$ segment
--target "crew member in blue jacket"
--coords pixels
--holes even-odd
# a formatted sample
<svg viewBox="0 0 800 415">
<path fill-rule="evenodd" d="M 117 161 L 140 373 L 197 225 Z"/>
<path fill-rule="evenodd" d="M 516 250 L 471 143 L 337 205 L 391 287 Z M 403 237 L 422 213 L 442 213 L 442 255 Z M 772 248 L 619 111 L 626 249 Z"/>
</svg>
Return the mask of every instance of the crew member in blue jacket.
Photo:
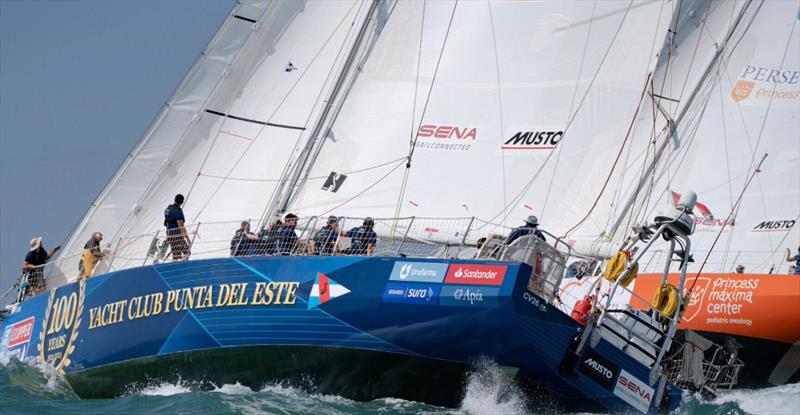
<svg viewBox="0 0 800 415">
<path fill-rule="evenodd" d="M 171 249 L 172 256 L 174 261 L 184 260 L 188 260 L 189 252 L 190 240 L 185 228 L 185 220 L 182 208 L 185 199 L 182 194 L 177 194 L 174 199 L 174 203 L 165 208 L 164 217 L 165 215 L 164 224 L 166 228 L 166 239 Z"/>
<path fill-rule="evenodd" d="M 298 242 L 298 238 L 295 229 L 299 218 L 295 215 L 290 213 L 284 216 L 284 223 L 269 236 L 269 254 L 278 255 L 290 255 L 294 252 Z"/>
<path fill-rule="evenodd" d="M 543 233 L 538 227 L 539 224 L 537 216 L 531 215 L 526 218 L 524 226 L 520 226 L 514 229 L 509 235 L 504 243 L 506 245 L 510 244 L 517 239 L 523 236 L 528 235 L 533 235 L 539 238 L 543 241 L 546 241 L 545 235 Z"/>
<path fill-rule="evenodd" d="M 341 231 L 340 232 L 337 216 L 329 216 L 326 226 L 319 230 L 315 235 L 313 239 L 315 248 L 316 255 L 333 255 L 335 252 L 335 246 Z"/>
<path fill-rule="evenodd" d="M 350 255 L 373 255 L 374 249 L 377 242 L 377 236 L 373 229 L 374 227 L 374 220 L 370 217 L 368 217 L 363 220 L 362 226 L 352 228 L 347 232 L 346 236 L 351 238 L 351 245 L 347 252 Z"/>
</svg>

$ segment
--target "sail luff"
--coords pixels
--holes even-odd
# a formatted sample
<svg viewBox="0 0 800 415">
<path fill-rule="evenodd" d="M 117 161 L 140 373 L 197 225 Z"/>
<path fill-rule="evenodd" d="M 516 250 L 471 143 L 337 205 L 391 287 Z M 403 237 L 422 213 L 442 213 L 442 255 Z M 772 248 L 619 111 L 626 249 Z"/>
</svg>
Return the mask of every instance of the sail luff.
<svg viewBox="0 0 800 415">
<path fill-rule="evenodd" d="M 346 80 L 368 28 L 369 24 L 372 20 L 378 5 L 378 0 L 372 0 L 370 8 L 363 21 L 356 39 L 351 46 L 346 60 L 341 69 L 333 88 L 325 101 L 325 105 L 307 140 L 305 145 L 298 158 L 294 169 L 291 173 L 291 178 L 288 179 L 288 185 L 284 186 L 287 182 L 283 181 L 274 194 L 279 196 L 274 205 L 268 208 L 262 220 L 266 220 L 275 213 L 280 214 L 285 213 L 291 201 L 299 180 L 304 171 L 308 171 L 313 166 L 308 164 L 309 158 L 316 143 L 325 137 L 318 137 L 324 126 L 335 101 L 340 99 L 339 93 Z"/>
</svg>

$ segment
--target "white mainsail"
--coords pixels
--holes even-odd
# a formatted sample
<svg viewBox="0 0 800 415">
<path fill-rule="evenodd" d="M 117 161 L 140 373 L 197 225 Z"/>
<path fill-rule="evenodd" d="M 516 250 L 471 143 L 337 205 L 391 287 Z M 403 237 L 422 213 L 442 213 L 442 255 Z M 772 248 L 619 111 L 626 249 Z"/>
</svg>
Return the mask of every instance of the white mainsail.
<svg viewBox="0 0 800 415">
<path fill-rule="evenodd" d="M 297 148 L 305 139 L 306 129 L 324 104 L 327 93 L 359 29 L 367 17 L 370 3 L 354 1 L 247 2 L 236 6 L 215 40 L 176 93 L 166 114 L 179 113 L 184 122 L 175 124 L 162 114 L 132 157 L 143 166 L 135 168 L 126 163 L 99 199 L 101 206 L 89 212 L 67 246 L 62 266 L 69 276 L 84 242 L 96 229 L 112 236 L 117 248 L 147 250 L 150 241 L 137 236 L 163 229 L 163 211 L 177 192 L 187 195 L 185 210 L 187 223 L 209 222 L 259 217 Z M 141 264 L 141 259 L 133 260 L 118 254 L 114 259 L 114 269 Z M 155 146 L 153 137 L 162 137 L 168 144 L 151 153 L 146 151 Z"/>
<path fill-rule="evenodd" d="M 623 139 L 663 44 L 675 5 L 671 2 L 399 2 L 364 66 L 318 155 L 291 209 L 306 215 L 334 213 L 383 217 L 406 216 L 440 217 L 471 216 L 515 224 L 528 213 L 545 211 L 548 229 L 561 233 L 584 213 L 587 204 L 573 193 L 561 191 L 577 185 L 590 188 L 596 184 L 583 182 L 597 170 L 606 169 Z M 348 176 L 336 193 L 321 189 L 322 181 L 332 172 Z M 408 171 L 406 166 L 413 141 L 415 145 Z M 602 228 L 596 227 L 587 233 L 599 234 Z"/>
</svg>

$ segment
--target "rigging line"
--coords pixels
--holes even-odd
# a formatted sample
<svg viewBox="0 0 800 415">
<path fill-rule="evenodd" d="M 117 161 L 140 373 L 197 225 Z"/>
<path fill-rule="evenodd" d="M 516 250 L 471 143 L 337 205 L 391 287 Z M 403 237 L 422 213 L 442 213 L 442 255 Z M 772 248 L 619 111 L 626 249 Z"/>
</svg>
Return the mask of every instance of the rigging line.
<svg viewBox="0 0 800 415">
<path fill-rule="evenodd" d="M 136 157 L 132 154 L 138 154 L 151 139 L 155 131 L 170 109 L 170 102 L 165 103 L 166 109 L 162 111 L 146 130 L 145 135 L 128 154 L 128 158 L 123 162 L 122 171 L 118 171 L 106 184 L 105 188 L 91 205 L 95 207 L 103 203 L 100 199 L 105 199 L 108 195 L 107 188 L 118 181 L 130 166 L 131 161 Z M 237 3 L 229 13 L 229 17 L 225 19 L 215 34 L 210 43 L 199 56 L 183 79 L 175 89 L 170 97 L 172 99 L 185 87 L 196 73 L 200 64 L 207 56 L 205 51 L 218 46 L 221 34 L 229 28 L 233 22 L 231 16 L 241 9 L 241 5 Z M 163 171 L 165 165 L 162 165 L 150 181 L 137 199 L 136 204 L 140 203 Z M 120 234 L 132 215 L 132 209 L 121 223 L 110 240 L 116 239 Z M 185 131 L 177 140 L 167 156 L 169 160 L 185 137 Z M 221 81 L 222 77 L 217 81 L 201 107 L 207 103 Z M 243 47 L 236 51 L 230 62 L 234 62 L 241 53 Z M 244 46 L 251 40 L 252 31 L 243 42 Z M 96 207 L 91 214 L 93 218 L 97 211 Z M 89 224 L 89 218 L 86 218 L 85 224 Z M 267 12 L 263 11 L 261 17 Z"/>
<path fill-rule="evenodd" d="M 396 212 L 396 216 L 398 216 L 401 208 L 407 186 L 411 165 L 419 134 L 418 133 L 425 116 L 435 84 L 439 69 L 452 25 L 459 0 L 455 0 L 453 8 L 444 37 L 431 80 L 431 82 L 423 107 L 420 117 L 419 124 L 416 129 L 412 131 L 413 137 L 406 163 L 406 170 L 404 174 L 403 180 L 399 194 Z"/>
<path fill-rule="evenodd" d="M 731 209 L 726 219 L 722 224 L 714 240 L 708 250 L 708 252 L 698 271 L 687 294 L 691 294 L 699 276 L 700 276 L 709 258 L 713 251 L 714 247 L 718 241 L 726 227 L 732 218 L 736 209 L 740 204 L 746 190 L 757 173 L 761 172 L 761 167 L 768 155 L 765 153 L 758 164 L 756 168 L 752 171 L 750 176 L 744 185 L 734 205 Z"/>
<path fill-rule="evenodd" d="M 631 0 L 607 48 L 590 82 L 575 111 L 565 127 L 562 142 L 567 137 L 567 133 L 572 123 L 581 109 L 584 103 L 608 57 L 624 24 L 634 0 Z M 511 214 L 510 206 L 517 204 L 522 197 L 529 189 L 544 169 L 554 152 L 550 152 L 545 159 L 542 164 L 533 175 L 528 182 L 512 200 L 512 201 L 501 209 L 494 217 L 489 220 L 494 223 L 498 217 L 505 214 L 503 221 Z"/>
<path fill-rule="evenodd" d="M 652 85 L 653 81 L 652 77 L 655 71 L 658 61 L 658 54 L 654 52 L 658 39 L 661 39 L 662 49 L 663 47 L 664 37 L 658 36 L 659 30 L 654 30 L 648 61 L 648 68 L 650 72 L 644 86 L 645 93 L 649 92 L 652 94 Z M 620 179 L 611 200 L 613 214 L 607 216 L 604 229 L 608 229 L 617 213 L 621 200 L 627 189 L 623 180 Z M 630 156 L 633 149 L 633 144 L 628 149 L 623 165 L 627 167 L 631 161 Z M 659 12 L 657 20 L 660 24 L 664 10 L 664 3 L 662 3 Z M 634 202 L 638 196 L 639 186 L 635 186 L 635 192 L 633 198 Z M 644 158 L 642 164 L 643 168 L 646 164 L 647 147 L 644 151 Z M 633 164 L 639 159 L 639 155 L 636 155 L 633 160 Z M 651 66 L 652 61 L 655 57 L 656 62 Z M 640 100 L 639 106 L 644 98 L 643 96 Z M 622 214 L 626 214 L 624 208 Z M 649 100 L 652 102 L 652 95 Z M 667 24 L 667 29 L 669 28 L 669 24 Z M 626 170 L 628 168 L 622 167 Z"/>
<path fill-rule="evenodd" d="M 682 99 L 692 70 L 703 35 L 705 31 L 706 24 L 708 19 L 709 13 L 711 6 L 711 0 L 707 0 L 707 5 L 704 17 L 703 18 L 698 36 L 698 38 L 694 48 L 692 54 L 686 74 L 678 98 L 679 103 Z M 679 105 L 676 105 L 672 115 L 670 117 L 674 119 L 678 111 Z"/>
<path fill-rule="evenodd" d="M 497 44 L 493 13 L 491 2 L 487 0 L 486 3 L 488 10 L 489 19 L 492 36 L 496 75 L 499 118 L 499 125 L 500 129 L 499 136 L 501 145 L 503 144 L 504 134 L 503 110 L 502 87 L 500 76 L 500 69 Z M 503 197 L 503 204 L 507 203 L 506 171 L 505 162 L 505 154 L 501 151 L 501 181 L 500 186 L 502 187 Z"/>
<path fill-rule="evenodd" d="M 585 59 L 588 49 L 596 13 L 597 0 L 594 0 L 591 16 L 587 30 L 580 62 L 571 100 L 569 109 L 567 114 L 572 114 L 574 109 L 575 102 L 581 82 Z M 542 217 L 546 217 L 544 214 L 548 205 L 560 160 L 561 151 L 560 150 L 556 156 L 555 163 L 551 177 L 550 183 L 547 189 L 544 202 L 540 213 Z"/>
<path fill-rule="evenodd" d="M 422 5 L 422 13 L 421 17 L 419 41 L 416 72 L 414 90 L 414 98 L 413 98 L 408 152 L 411 154 L 414 143 L 416 118 L 416 112 L 417 100 L 420 76 L 420 69 L 422 64 L 421 57 L 424 34 L 424 24 L 427 1 L 423 0 Z M 406 167 L 398 194 L 394 216 L 395 218 L 399 217 L 402 205 L 402 201 L 405 191 L 410 173 L 410 159 L 407 155 L 407 163 Z M 395 235 L 392 231 L 392 237 Z"/>
<path fill-rule="evenodd" d="M 756 268 L 760 267 L 765 266 L 766 262 L 771 261 L 769 260 L 774 260 L 776 254 L 780 247 L 784 246 L 786 240 L 792 232 L 785 232 L 784 235 L 773 250 L 771 251 L 769 256 L 765 258 L 762 262 L 757 265 Z M 795 222 L 800 221 L 800 213 L 794 218 Z M 783 263 L 783 256 L 781 256 L 780 262 Z M 775 267 L 774 263 L 773 261 L 772 266 Z"/>
<path fill-rule="evenodd" d="M 201 173 L 202 176 L 211 178 L 231 180 L 232 181 L 257 182 L 282 182 L 288 179 L 268 179 L 246 178 L 241 178 L 226 176 L 211 175 L 209 174 Z M 352 175 L 386 166 L 408 158 L 405 156 L 384 163 L 350 171 L 341 172 L 341 174 L 348 175 Z M 314 176 L 306 178 L 306 180 L 318 180 L 327 179 L 328 175 L 323 176 Z"/>
<path fill-rule="evenodd" d="M 310 62 L 309 66 L 315 62 L 317 57 L 321 55 L 322 51 L 326 49 L 328 44 L 333 37 L 339 30 L 343 22 L 347 21 L 349 16 L 355 7 L 355 3 L 348 11 L 340 21 L 317 52 Z M 265 127 L 262 126 L 256 135 L 254 140 L 250 141 L 230 168 L 225 176 L 229 176 L 244 158 Z M 202 207 L 194 217 L 198 217 L 205 210 L 222 187 L 225 182 L 225 179 L 217 185 L 212 193 L 206 200 Z M 293 148 L 291 154 L 296 150 L 303 133 L 302 130 L 298 135 Z M 304 71 L 287 94 L 291 92 L 300 81 L 302 77 L 307 71 Z M 307 126 L 310 119 L 314 111 L 313 107 L 305 121 L 304 126 Z M 316 97 L 314 108 L 316 106 L 324 88 L 321 88 Z M 334 69 L 331 68 L 323 85 L 327 84 Z M 342 42 L 337 55 L 337 60 L 340 55 L 346 42 Z M 268 118 L 269 121 L 280 108 L 280 102 L 279 105 Z M 193 187 L 202 172 L 202 164 L 200 169 L 198 175 L 195 179 L 192 186 Z M 353 25 L 348 31 L 348 35 L 352 29 Z M 347 33 L 344 38 L 347 39 Z M 286 161 L 288 166 L 289 160 Z M 354 16 L 358 16 L 357 12 Z M 287 168 L 285 164 L 284 170 Z M 206 157 L 211 153 L 209 152 Z"/>
<path fill-rule="evenodd" d="M 596 207 L 607 187 L 619 161 L 625 147 L 630 137 L 641 107 L 647 92 L 651 74 L 648 74 L 643 85 L 640 99 L 629 124 L 625 136 L 609 172 L 601 189 L 595 200 L 586 215 L 577 223 L 564 233 L 562 238 L 566 238 L 569 234 L 586 221 L 589 217 Z"/>
<path fill-rule="evenodd" d="M 345 205 L 351 201 L 356 199 L 377 185 L 392 174 L 396 170 L 400 167 L 404 165 L 404 162 L 399 162 L 395 167 L 390 170 L 383 176 L 361 191 L 338 205 L 337 205 L 318 215 L 318 216 L 322 217 L 340 208 Z"/>
<path fill-rule="evenodd" d="M 188 191 L 186 191 L 184 208 L 191 199 L 191 195 L 199 179 L 201 173 L 211 155 L 219 142 L 219 127 L 214 137 L 199 166 L 197 173 L 193 179 Z M 277 13 L 277 9 L 269 19 L 266 27 L 263 32 L 263 35 L 257 43 L 255 50 L 260 50 L 265 41 L 267 40 L 269 32 L 275 20 L 274 18 Z M 223 119 L 219 124 L 221 128 L 229 117 L 228 112 L 238 100 L 238 96 L 227 105 L 227 109 L 224 113 Z M 258 55 L 255 52 L 251 57 L 247 65 L 243 65 L 243 70 L 255 64 Z M 238 90 L 246 84 L 249 78 L 243 75 L 240 81 L 236 83 L 236 90 Z M 257 137 L 262 132 L 265 125 L 262 125 L 255 137 Z M 199 217 L 206 205 L 195 215 L 195 218 Z M 248 143 L 245 149 L 249 149 L 255 139 Z M 230 65 L 227 70 L 232 72 L 234 65 Z M 220 115 L 219 112 L 212 112 L 212 114 Z M 200 108 L 206 108 L 205 104 Z"/>
<path fill-rule="evenodd" d="M 733 195 L 733 190 L 731 174 L 730 157 L 728 146 L 727 126 L 725 120 L 725 107 L 722 92 L 721 84 L 717 81 L 717 88 L 721 115 L 720 120 L 721 121 L 723 144 L 725 155 L 726 167 L 726 171 L 728 182 L 728 186 L 729 200 L 732 208 L 734 202 Z M 733 237 L 733 233 L 730 233 L 727 239 L 725 250 L 724 249 L 719 271 L 722 272 L 723 268 L 727 262 L 728 252 L 729 252 Z"/>
</svg>

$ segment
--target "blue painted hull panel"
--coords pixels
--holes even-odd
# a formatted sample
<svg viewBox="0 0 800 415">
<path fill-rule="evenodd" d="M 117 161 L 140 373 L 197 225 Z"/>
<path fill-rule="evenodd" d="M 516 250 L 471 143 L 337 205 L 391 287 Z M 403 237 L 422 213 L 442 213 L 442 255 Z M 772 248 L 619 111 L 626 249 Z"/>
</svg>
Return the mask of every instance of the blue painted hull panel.
<svg viewBox="0 0 800 415">
<path fill-rule="evenodd" d="M 578 370 L 568 375 L 559 374 L 558 367 L 580 325 L 526 289 L 531 267 L 520 263 L 336 256 L 332 257 L 270 257 L 224 258 L 155 265 L 119 271 L 62 287 L 22 302 L 19 311 L 2 323 L 0 347 L 20 356 L 46 360 L 69 376 L 125 361 L 214 348 L 261 346 L 307 346 L 332 347 L 379 352 L 464 363 L 487 357 L 501 365 L 519 368 L 520 375 L 541 384 L 568 400 L 598 405 L 611 410 L 630 411 L 634 409 L 607 385 L 603 385 Z M 594 351 L 642 382 L 647 380 L 649 369 L 603 340 Z M 681 391 L 669 384 L 670 410 L 680 402 Z M 652 404 L 648 412 L 658 412 Z"/>
</svg>

